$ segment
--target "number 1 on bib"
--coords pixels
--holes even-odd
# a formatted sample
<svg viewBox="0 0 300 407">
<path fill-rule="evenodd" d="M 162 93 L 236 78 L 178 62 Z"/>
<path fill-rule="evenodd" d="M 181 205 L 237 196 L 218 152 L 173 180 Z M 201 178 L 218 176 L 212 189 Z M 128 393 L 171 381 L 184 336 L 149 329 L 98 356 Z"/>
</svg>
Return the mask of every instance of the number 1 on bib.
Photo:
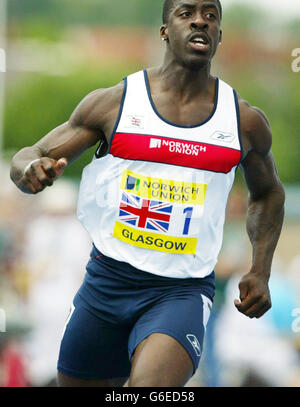
<svg viewBox="0 0 300 407">
<path fill-rule="evenodd" d="M 184 224 L 183 235 L 188 235 L 190 226 L 191 219 L 193 211 L 193 207 L 188 207 L 184 209 L 183 213 L 187 214 L 186 215 L 185 223 Z"/>
</svg>

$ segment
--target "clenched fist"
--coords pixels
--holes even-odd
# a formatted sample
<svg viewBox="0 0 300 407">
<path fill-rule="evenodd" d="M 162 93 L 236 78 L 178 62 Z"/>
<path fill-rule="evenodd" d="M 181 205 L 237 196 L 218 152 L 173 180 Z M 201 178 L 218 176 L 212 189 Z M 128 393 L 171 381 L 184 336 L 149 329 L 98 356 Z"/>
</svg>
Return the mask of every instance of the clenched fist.
<svg viewBox="0 0 300 407">
<path fill-rule="evenodd" d="M 239 312 L 240 312 L 252 319 L 253 318 L 259 318 L 267 312 L 272 306 L 269 288 L 268 285 L 268 279 L 266 276 L 253 273 L 250 272 L 244 276 L 241 280 L 239 284 L 240 296 L 240 300 L 236 299 L 234 303 Z"/>
<path fill-rule="evenodd" d="M 41 159 L 34 160 L 27 165 L 24 171 L 24 175 L 22 177 L 18 182 L 18 186 L 23 192 L 35 194 L 44 190 L 47 186 L 51 186 L 56 179 L 61 176 L 65 169 L 68 163 L 67 158 L 61 158 L 57 160 L 46 157 L 39 158 Z"/>
</svg>

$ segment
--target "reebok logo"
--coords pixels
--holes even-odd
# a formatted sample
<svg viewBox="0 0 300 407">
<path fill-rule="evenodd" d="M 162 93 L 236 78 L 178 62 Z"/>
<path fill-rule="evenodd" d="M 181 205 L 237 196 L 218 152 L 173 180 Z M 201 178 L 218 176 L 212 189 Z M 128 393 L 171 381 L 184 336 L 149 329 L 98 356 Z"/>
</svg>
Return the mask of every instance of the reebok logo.
<svg viewBox="0 0 300 407">
<path fill-rule="evenodd" d="M 195 351 L 197 356 L 200 357 L 201 355 L 201 349 L 200 344 L 196 336 L 192 334 L 187 334 L 186 337 L 189 341 L 193 347 Z"/>
<path fill-rule="evenodd" d="M 198 153 L 206 152 L 207 148 L 207 147 L 202 146 L 195 144 L 187 143 L 180 141 L 174 141 L 151 138 L 150 141 L 150 148 L 152 149 L 156 148 L 161 149 L 161 148 L 168 149 L 168 151 L 172 153 L 176 153 L 193 156 L 197 156 L 200 154 Z"/>
<path fill-rule="evenodd" d="M 211 137 L 212 139 L 225 142 L 227 143 L 231 143 L 234 139 L 234 135 L 230 133 L 226 133 L 221 131 L 218 131 L 214 133 L 213 134 Z"/>
</svg>

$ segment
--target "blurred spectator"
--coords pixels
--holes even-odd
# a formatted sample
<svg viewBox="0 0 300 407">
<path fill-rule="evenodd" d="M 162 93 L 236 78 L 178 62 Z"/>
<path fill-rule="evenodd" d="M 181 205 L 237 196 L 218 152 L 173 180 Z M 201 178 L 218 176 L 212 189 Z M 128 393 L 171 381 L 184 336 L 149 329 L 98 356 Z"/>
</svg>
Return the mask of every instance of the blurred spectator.
<svg viewBox="0 0 300 407">
<path fill-rule="evenodd" d="M 13 339 L 9 341 L 3 346 L 1 354 L 2 380 L 2 387 L 26 387 L 30 386 L 29 378 L 26 366 L 25 354 L 21 340 Z"/>
<path fill-rule="evenodd" d="M 299 254 L 292 258 L 292 259 L 289 266 L 287 276 L 293 285 L 294 284 L 297 289 L 299 302 L 298 303 L 299 307 L 300 305 L 300 278 L 299 274 L 300 266 L 300 254 Z"/>
<path fill-rule="evenodd" d="M 283 272 L 283 266 L 276 261 L 273 267 L 269 285 L 272 299 L 272 309 L 259 319 L 250 319 L 238 312 L 233 303 L 235 298 L 239 298 L 238 283 L 242 275 L 236 274 L 231 277 L 228 283 L 226 293 L 226 301 L 219 317 L 216 333 L 217 342 L 216 347 L 217 356 L 221 367 L 221 386 L 270 386 L 275 387 L 300 385 L 300 362 L 295 342 L 295 336 L 292 330 L 292 311 L 297 305 L 298 294 Z"/>
<path fill-rule="evenodd" d="M 44 191 L 40 196 L 36 197 L 36 203 L 40 208 L 41 214 L 28 223 L 25 234 L 25 242 L 23 262 L 26 266 L 30 283 L 27 301 L 27 308 L 28 318 L 33 328 L 31 332 L 26 338 L 26 348 L 29 359 L 29 372 L 32 384 L 36 386 L 55 385 L 56 371 L 56 366 L 61 336 L 71 303 L 76 291 L 80 285 L 84 274 L 89 252 L 91 248 L 90 240 L 75 216 L 77 189 L 67 181 L 58 180 L 53 187 Z"/>
<path fill-rule="evenodd" d="M 226 237 L 215 271 L 216 277 L 216 288 L 214 301 L 209 320 L 207 325 L 202 358 L 197 375 L 200 382 L 206 387 L 217 387 L 222 385 L 220 360 L 217 353 L 217 343 L 220 339 L 217 329 L 220 315 L 222 315 L 222 310 L 226 301 L 226 290 L 228 282 L 232 275 L 239 272 L 241 269 L 246 268 L 245 264 L 247 257 L 246 235 L 241 236 L 241 230 L 240 225 L 236 228 L 234 223 L 225 227 L 224 233 Z M 236 198 L 231 196 L 228 207 L 235 207 Z M 233 220 L 241 216 L 241 211 L 238 216 L 236 213 Z M 237 193 L 237 200 L 241 196 Z M 239 245 L 239 250 L 234 249 Z"/>
</svg>

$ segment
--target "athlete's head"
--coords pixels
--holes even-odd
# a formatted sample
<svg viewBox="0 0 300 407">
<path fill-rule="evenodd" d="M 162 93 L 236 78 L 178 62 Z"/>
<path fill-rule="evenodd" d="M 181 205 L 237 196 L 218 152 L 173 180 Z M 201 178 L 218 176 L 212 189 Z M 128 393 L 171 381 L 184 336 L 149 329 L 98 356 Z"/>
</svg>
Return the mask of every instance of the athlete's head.
<svg viewBox="0 0 300 407">
<path fill-rule="evenodd" d="M 164 3 L 163 10 L 163 14 L 162 18 L 163 20 L 163 24 L 167 24 L 170 12 L 175 6 L 178 1 L 179 0 L 165 0 Z M 218 10 L 219 8 L 220 19 L 222 19 L 222 6 L 220 0 L 216 0 L 215 3 L 217 4 Z"/>
<path fill-rule="evenodd" d="M 222 37 L 222 32 L 220 28 L 222 15 L 222 7 L 219 0 L 165 0 L 163 10 L 163 25 L 161 28 L 161 38 L 167 42 L 167 51 L 172 53 L 179 62 L 193 69 L 198 69 L 205 64 L 209 63 L 215 54 Z"/>
</svg>

